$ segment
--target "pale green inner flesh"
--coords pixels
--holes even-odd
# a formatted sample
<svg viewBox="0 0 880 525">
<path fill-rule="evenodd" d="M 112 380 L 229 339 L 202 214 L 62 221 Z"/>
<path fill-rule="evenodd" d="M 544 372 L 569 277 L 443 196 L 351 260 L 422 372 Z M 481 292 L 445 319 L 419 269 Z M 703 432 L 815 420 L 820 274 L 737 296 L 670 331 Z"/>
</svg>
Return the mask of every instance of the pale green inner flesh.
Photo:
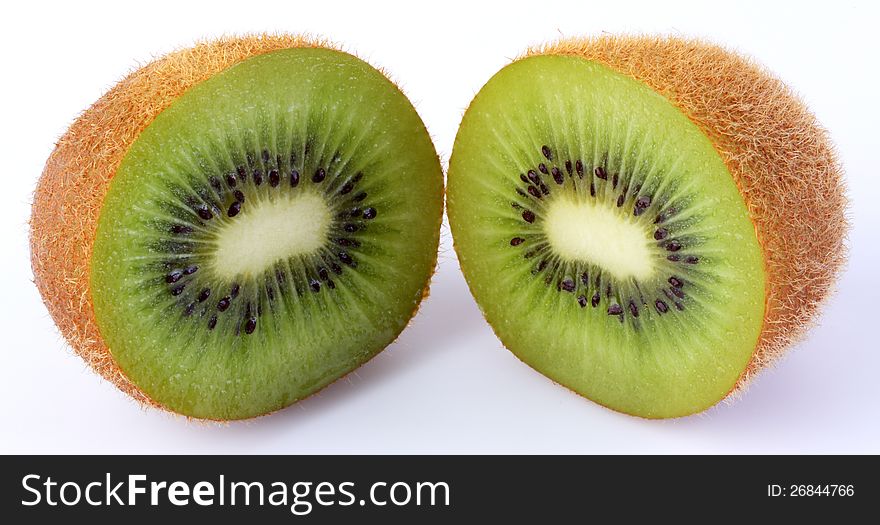
<svg viewBox="0 0 880 525">
<path fill-rule="evenodd" d="M 708 137 L 668 100 L 641 83 L 598 64 L 572 57 L 545 56 L 523 59 L 501 70 L 482 88 L 466 112 L 456 139 L 448 173 L 448 214 L 462 270 L 479 305 L 505 346 L 528 364 L 567 387 L 611 408 L 647 417 L 672 417 L 694 413 L 713 405 L 732 389 L 754 352 L 763 322 L 765 280 L 761 250 L 745 205 L 731 175 Z"/>
<path fill-rule="evenodd" d="M 220 228 L 212 255 L 212 270 L 220 277 L 230 280 L 258 276 L 278 262 L 300 255 L 309 255 L 325 244 L 332 217 L 326 201 L 319 195 L 310 191 L 295 195 L 288 195 L 268 199 L 255 207 L 249 207 L 235 220 Z"/>
<path fill-rule="evenodd" d="M 543 227 L 553 251 L 561 257 L 570 261 L 582 261 L 599 266 L 618 279 L 624 280 L 632 278 L 646 280 L 652 277 L 656 271 L 655 262 L 652 257 L 653 242 L 651 236 L 652 231 L 641 221 L 634 220 L 630 214 L 624 213 L 618 208 L 612 208 L 588 198 L 579 198 L 575 195 L 565 195 L 549 203 Z"/>
<path fill-rule="evenodd" d="M 246 418 L 279 409 L 314 392 L 363 363 L 395 339 L 418 307 L 436 259 L 443 194 L 441 165 L 424 126 L 407 98 L 377 70 L 350 55 L 326 49 L 289 49 L 250 58 L 190 89 L 154 120 L 131 146 L 113 179 L 100 214 L 91 266 L 91 293 L 99 331 L 123 372 L 153 400 L 185 415 L 216 419 Z"/>
</svg>

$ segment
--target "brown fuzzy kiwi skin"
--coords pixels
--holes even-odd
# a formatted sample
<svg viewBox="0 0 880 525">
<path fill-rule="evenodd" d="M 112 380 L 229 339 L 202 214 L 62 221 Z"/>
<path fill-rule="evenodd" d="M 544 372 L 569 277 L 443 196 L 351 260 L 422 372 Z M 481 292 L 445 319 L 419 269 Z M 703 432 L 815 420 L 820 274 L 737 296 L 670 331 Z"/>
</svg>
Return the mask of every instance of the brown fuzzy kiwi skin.
<svg viewBox="0 0 880 525">
<path fill-rule="evenodd" d="M 78 355 L 101 376 L 142 404 L 167 409 L 148 396 L 126 377 L 113 358 L 98 329 L 89 290 L 90 264 L 100 210 L 111 181 L 130 146 L 155 117 L 193 86 L 250 57 L 288 48 L 339 48 L 325 40 L 302 35 L 259 34 L 228 37 L 200 42 L 194 46 L 169 53 L 130 73 L 81 114 L 58 141 L 45 166 L 34 193 L 30 223 L 31 264 L 35 283 L 50 314 L 64 337 Z M 422 299 L 428 295 L 429 282 L 422 294 Z M 420 302 L 414 307 L 413 316 L 418 310 Z"/>
<path fill-rule="evenodd" d="M 848 204 L 842 166 L 827 132 L 798 96 L 764 67 L 730 50 L 701 40 L 661 36 L 602 36 L 564 39 L 528 50 L 521 58 L 539 55 L 568 55 L 594 61 L 644 83 L 670 100 L 710 138 L 732 175 L 748 209 L 765 261 L 765 313 L 761 332 L 752 359 L 730 393 L 741 391 L 760 370 L 774 363 L 790 347 L 801 340 L 815 321 L 820 308 L 834 289 L 836 278 L 847 259 L 846 239 L 849 228 L 846 212 Z"/>
</svg>

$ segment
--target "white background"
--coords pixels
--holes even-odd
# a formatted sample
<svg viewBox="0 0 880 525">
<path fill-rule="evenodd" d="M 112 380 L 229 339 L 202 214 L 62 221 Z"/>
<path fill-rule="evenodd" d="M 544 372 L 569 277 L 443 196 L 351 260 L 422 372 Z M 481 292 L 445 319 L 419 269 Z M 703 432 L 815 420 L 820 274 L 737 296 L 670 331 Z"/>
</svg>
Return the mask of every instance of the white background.
<svg viewBox="0 0 880 525">
<path fill-rule="evenodd" d="M 0 452 L 341 453 L 699 453 L 880 452 L 880 352 L 876 327 L 880 266 L 880 186 L 878 182 L 878 12 L 875 2 L 705 3 L 590 1 L 469 2 L 264 2 L 249 0 L 242 2 L 109 2 L 105 4 L 7 2 L 0 23 L 2 119 L 0 123 L 2 250 L 0 402 Z M 760 377 L 743 398 L 694 417 L 664 422 L 645 421 L 611 412 L 568 392 L 519 362 L 500 345 L 481 316 L 460 274 L 446 225 L 431 296 L 398 341 L 363 368 L 314 397 L 277 414 L 249 422 L 220 425 L 195 422 L 137 405 L 89 370 L 61 340 L 31 281 L 26 227 L 32 190 L 54 143 L 77 114 L 137 64 L 201 38 L 252 31 L 306 32 L 329 37 L 389 72 L 411 98 L 426 123 L 445 164 L 463 109 L 487 79 L 527 46 L 557 37 L 604 32 L 657 32 L 706 37 L 756 57 L 798 90 L 832 134 L 848 173 L 852 223 L 850 263 L 817 329 L 778 366 Z"/>
</svg>

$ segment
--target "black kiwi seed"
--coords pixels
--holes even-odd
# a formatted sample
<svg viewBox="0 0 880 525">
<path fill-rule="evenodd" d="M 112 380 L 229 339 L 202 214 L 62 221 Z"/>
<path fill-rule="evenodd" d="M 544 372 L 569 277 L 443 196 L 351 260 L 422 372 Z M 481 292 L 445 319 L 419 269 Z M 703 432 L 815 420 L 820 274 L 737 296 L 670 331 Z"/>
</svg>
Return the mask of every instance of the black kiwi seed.
<svg viewBox="0 0 880 525">
<path fill-rule="evenodd" d="M 616 203 L 617 207 L 622 207 L 623 203 L 624 204 L 625 197 L 622 193 L 618 198 Z"/>
<path fill-rule="evenodd" d="M 213 216 L 208 206 L 203 204 L 196 208 L 196 212 L 201 219 L 205 220 L 210 220 Z"/>
<path fill-rule="evenodd" d="M 337 244 L 341 246 L 352 247 L 356 247 L 360 244 L 351 239 L 341 237 L 339 238 L 334 238 L 333 241 Z"/>
<path fill-rule="evenodd" d="M 230 206 L 227 212 L 228 217 L 233 217 L 237 215 L 240 211 L 241 209 L 241 202 L 237 201 L 234 201 Z"/>
<path fill-rule="evenodd" d="M 341 246 L 351 246 L 351 242 L 349 239 L 342 237 L 338 238 L 333 238 L 333 242 Z"/>
<path fill-rule="evenodd" d="M 527 189 L 528 193 L 532 195 L 533 197 L 541 199 L 541 194 L 538 189 L 534 186 L 529 185 Z"/>
<path fill-rule="evenodd" d="M 555 182 L 560 185 L 562 185 L 564 181 L 564 177 L 562 173 L 557 167 L 553 167 L 551 171 L 553 177 Z"/>
<path fill-rule="evenodd" d="M 581 160 L 577 160 L 575 164 L 576 172 L 580 178 L 583 178 L 584 174 L 584 168 L 583 164 Z"/>
<path fill-rule="evenodd" d="M 612 189 L 616 189 L 619 181 L 619 174 L 615 173 L 612 177 Z"/>
<path fill-rule="evenodd" d="M 184 312 L 184 316 L 190 316 L 194 312 L 196 305 L 196 303 L 190 303 L 185 307 Z"/>
<path fill-rule="evenodd" d="M 329 279 L 326 283 L 329 288 L 331 289 L 335 289 L 335 285 L 334 281 L 330 280 Z"/>
<path fill-rule="evenodd" d="M 269 301 L 273 301 L 275 296 L 273 288 L 271 286 L 267 285 L 266 290 L 267 296 L 269 300 Z"/>
<path fill-rule="evenodd" d="M 608 307 L 607 311 L 608 315 L 620 315 L 624 312 L 622 308 L 619 304 L 613 303 Z"/>
<path fill-rule="evenodd" d="M 235 190 L 233 193 L 235 200 L 241 203 L 245 203 L 245 197 L 243 193 L 239 190 Z"/>
<path fill-rule="evenodd" d="M 529 170 L 527 173 L 528 178 L 536 185 L 540 184 L 540 178 L 538 174 L 533 170 Z"/>
<path fill-rule="evenodd" d="M 246 321 L 245 326 L 245 333 L 248 334 L 252 334 L 255 330 L 257 322 L 256 318 L 252 317 L 251 317 Z"/>
<path fill-rule="evenodd" d="M 184 289 L 184 285 L 182 284 L 171 289 L 171 294 L 172 296 L 176 296 L 180 295 L 183 291 Z"/>
<path fill-rule="evenodd" d="M 675 240 L 671 240 L 673 241 L 669 241 L 666 245 L 666 249 L 669 251 L 674 252 L 679 251 L 682 247 L 682 245 L 677 241 Z"/>
<path fill-rule="evenodd" d="M 696 264 L 699 262 L 699 258 L 696 256 L 690 255 L 692 256 L 687 256 L 684 261 L 685 263 L 692 264 Z"/>
<path fill-rule="evenodd" d="M 584 295 L 580 295 L 579 297 L 578 295 L 577 301 L 580 307 L 583 308 L 588 304 L 588 300 L 587 299 Z"/>
<path fill-rule="evenodd" d="M 166 275 L 165 280 L 168 284 L 174 283 L 180 280 L 183 276 L 183 272 L 179 270 L 174 270 Z"/>
<path fill-rule="evenodd" d="M 521 244 L 526 240 L 520 237 L 515 237 L 510 240 L 510 245 L 513 246 L 517 246 Z"/>
<path fill-rule="evenodd" d="M 674 276 L 670 276 L 668 279 L 669 284 L 676 288 L 680 288 L 683 286 L 683 282 L 679 279 Z"/>
<path fill-rule="evenodd" d="M 520 174 L 520 178 L 524 183 L 528 184 L 531 182 L 525 174 Z"/>
<path fill-rule="evenodd" d="M 565 166 L 566 172 L 571 176 L 573 172 L 573 168 L 571 160 L 566 160 L 565 162 Z"/>
<path fill-rule="evenodd" d="M 543 260 L 541 260 L 537 266 L 537 270 L 538 272 L 542 272 L 546 267 L 548 263 L 549 262 L 545 259 Z"/>
<path fill-rule="evenodd" d="M 230 297 L 227 297 L 227 299 L 231 297 L 231 298 L 235 298 L 239 295 L 240 287 L 237 283 L 232 285 L 230 292 Z"/>
<path fill-rule="evenodd" d="M 541 149 L 544 156 L 547 160 L 553 160 L 553 157 L 551 149 L 546 145 L 543 145 Z"/>
<path fill-rule="evenodd" d="M 629 309 L 632 316 L 634 317 L 638 317 L 639 315 L 639 311 L 637 305 L 632 301 L 630 301 L 629 305 Z"/>
<path fill-rule="evenodd" d="M 225 179 L 227 183 L 227 185 L 231 187 L 235 187 L 237 185 L 237 181 L 234 173 L 231 173 L 227 174 Z"/>
<path fill-rule="evenodd" d="M 229 296 L 225 296 L 218 301 L 217 306 L 218 311 L 222 312 L 226 310 L 230 306 L 231 302 L 231 298 Z"/>
<path fill-rule="evenodd" d="M 207 288 L 204 288 L 199 294 L 197 298 L 199 302 L 203 302 L 210 296 L 211 290 Z"/>
<path fill-rule="evenodd" d="M 244 166 L 238 166 L 237 169 L 238 178 L 241 179 L 242 182 L 246 182 L 247 178 L 247 172 Z"/>
<path fill-rule="evenodd" d="M 298 171 L 295 169 L 291 169 L 290 176 L 290 186 L 295 188 L 298 184 L 300 179 L 300 175 Z"/>
<path fill-rule="evenodd" d="M 261 152 L 261 156 L 263 163 L 268 163 L 270 159 L 270 152 L 266 149 L 265 149 Z"/>
<path fill-rule="evenodd" d="M 676 254 L 672 254 L 667 256 L 667 260 L 671 261 L 672 262 L 677 262 L 681 260 L 680 256 Z"/>
<path fill-rule="evenodd" d="M 663 301 L 659 299 L 655 301 L 655 306 L 658 312 L 662 314 L 667 312 L 668 310 L 668 305 Z"/>
<path fill-rule="evenodd" d="M 370 220 L 374 219 L 377 215 L 377 213 L 376 209 L 372 207 L 369 207 L 364 210 L 363 214 L 363 218 L 366 220 Z"/>
<path fill-rule="evenodd" d="M 337 252 L 337 256 L 341 262 L 352 267 L 356 267 L 356 263 L 347 252 L 343 251 Z"/>
<path fill-rule="evenodd" d="M 277 169 L 273 169 L 269 171 L 268 179 L 269 177 L 269 185 L 272 187 L 277 187 L 280 182 L 280 177 L 279 173 Z"/>
<path fill-rule="evenodd" d="M 565 277 L 560 284 L 561 289 L 567 292 L 574 292 L 576 286 L 574 280 L 569 277 Z"/>
<path fill-rule="evenodd" d="M 654 236 L 655 240 L 661 240 L 665 239 L 668 235 L 668 231 L 664 228 L 659 228 L 654 232 Z"/>
<path fill-rule="evenodd" d="M 256 168 L 253 172 L 253 180 L 255 185 L 259 186 L 262 184 L 263 180 L 263 175 L 262 171 L 258 168 Z"/>
<path fill-rule="evenodd" d="M 516 191 L 520 196 L 528 198 L 528 195 L 519 188 L 516 188 Z M 518 206 L 513 206 L 516 207 Z"/>
<path fill-rule="evenodd" d="M 367 196 L 367 192 L 360 192 L 353 197 L 353 201 L 356 202 L 360 202 L 364 200 Z"/>
<path fill-rule="evenodd" d="M 310 288 L 313 292 L 319 292 L 320 288 L 320 282 L 314 279 L 311 279 L 309 284 Z"/>
<path fill-rule="evenodd" d="M 179 224 L 173 224 L 170 228 L 170 232 L 176 234 L 184 234 L 184 235 L 192 233 L 193 229 L 191 227 Z"/>
<path fill-rule="evenodd" d="M 326 281 L 329 277 L 328 273 L 326 268 L 322 267 L 318 268 L 318 273 L 319 277 L 322 281 Z"/>
<path fill-rule="evenodd" d="M 332 272 L 338 275 L 342 274 L 342 267 L 335 263 L 331 263 L 330 267 Z"/>
<path fill-rule="evenodd" d="M 209 320 L 207 325 L 209 330 L 213 330 L 216 326 L 217 322 L 217 317 L 216 315 L 212 315 Z"/>
<path fill-rule="evenodd" d="M 352 223 L 348 223 L 343 226 L 343 229 L 347 232 L 351 233 L 355 232 L 359 229 L 357 225 Z"/>
<path fill-rule="evenodd" d="M 607 180 L 607 173 L 606 171 L 603 167 L 599 166 L 594 169 L 594 173 L 596 177 L 603 180 Z"/>
<path fill-rule="evenodd" d="M 590 193 L 591 197 L 595 197 L 596 196 L 596 192 L 594 183 L 592 181 L 590 184 Z"/>
<path fill-rule="evenodd" d="M 528 223 L 533 223 L 535 219 L 535 217 L 534 213 L 529 210 L 524 210 L 522 213 L 522 218 Z"/>
<path fill-rule="evenodd" d="M 346 182 L 341 188 L 339 192 L 340 195 L 344 195 L 349 193 L 353 190 L 354 186 L 355 185 L 350 182 Z"/>
<path fill-rule="evenodd" d="M 682 299 L 685 297 L 685 293 L 679 288 L 672 288 L 671 290 L 673 294 L 674 295 L 680 299 Z"/>
<path fill-rule="evenodd" d="M 589 276 L 587 272 L 585 272 L 587 271 L 583 272 L 581 276 L 581 280 L 584 285 L 585 286 L 589 286 Z"/>
<path fill-rule="evenodd" d="M 312 181 L 315 183 L 319 183 L 321 182 L 325 179 L 326 175 L 326 171 L 322 168 L 318 168 L 312 177 Z"/>
<path fill-rule="evenodd" d="M 549 195 L 549 188 L 542 182 L 540 185 L 540 189 L 543 195 Z"/>
<path fill-rule="evenodd" d="M 353 218 L 358 216 L 361 215 L 361 209 L 358 207 L 354 207 L 349 211 L 348 216 L 349 216 Z M 340 218 L 346 217 L 344 211 L 341 215 L 340 213 Z"/>
<path fill-rule="evenodd" d="M 650 205 L 652 199 L 648 196 L 640 196 L 636 201 L 634 206 L 634 210 L 633 212 L 635 216 L 640 216 Z"/>
<path fill-rule="evenodd" d="M 595 308 L 596 307 L 597 307 L 600 301 L 600 295 L 598 291 L 596 291 L 592 297 L 591 300 L 591 306 Z"/>
<path fill-rule="evenodd" d="M 218 193 L 222 192 L 222 188 L 220 180 L 216 177 L 214 176 L 209 177 L 209 182 L 213 189 Z"/>
<path fill-rule="evenodd" d="M 549 173 L 548 169 L 544 163 L 540 163 L 538 166 L 538 170 L 542 173 L 546 174 L 550 174 Z"/>
</svg>

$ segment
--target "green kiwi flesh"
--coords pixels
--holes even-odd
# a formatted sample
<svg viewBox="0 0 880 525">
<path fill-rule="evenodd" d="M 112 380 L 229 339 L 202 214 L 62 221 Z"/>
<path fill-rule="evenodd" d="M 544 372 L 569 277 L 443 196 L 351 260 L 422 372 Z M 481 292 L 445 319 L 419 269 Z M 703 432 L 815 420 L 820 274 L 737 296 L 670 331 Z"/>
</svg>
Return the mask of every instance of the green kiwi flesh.
<svg viewBox="0 0 880 525">
<path fill-rule="evenodd" d="M 539 56 L 519 60 L 501 70 L 479 92 L 463 117 L 449 165 L 447 211 L 462 271 L 480 308 L 504 345 L 527 364 L 566 387 L 612 409 L 649 418 L 684 416 L 703 410 L 724 398 L 734 387 L 754 353 L 763 320 L 765 279 L 761 249 L 745 204 L 728 169 L 707 136 L 667 99 L 643 84 L 599 64 L 575 57 Z"/>
<path fill-rule="evenodd" d="M 195 417 L 222 420 L 248 418 L 280 409 L 316 391 L 360 365 L 393 341 L 411 318 L 424 294 L 436 260 L 443 191 L 440 163 L 424 125 L 405 96 L 380 72 L 353 56 L 326 48 L 279 50 L 245 60 L 193 87 L 162 112 L 135 140 L 112 181 L 100 213 L 91 266 L 90 284 L 98 327 L 121 371 L 153 400 L 173 411 Z"/>
</svg>

